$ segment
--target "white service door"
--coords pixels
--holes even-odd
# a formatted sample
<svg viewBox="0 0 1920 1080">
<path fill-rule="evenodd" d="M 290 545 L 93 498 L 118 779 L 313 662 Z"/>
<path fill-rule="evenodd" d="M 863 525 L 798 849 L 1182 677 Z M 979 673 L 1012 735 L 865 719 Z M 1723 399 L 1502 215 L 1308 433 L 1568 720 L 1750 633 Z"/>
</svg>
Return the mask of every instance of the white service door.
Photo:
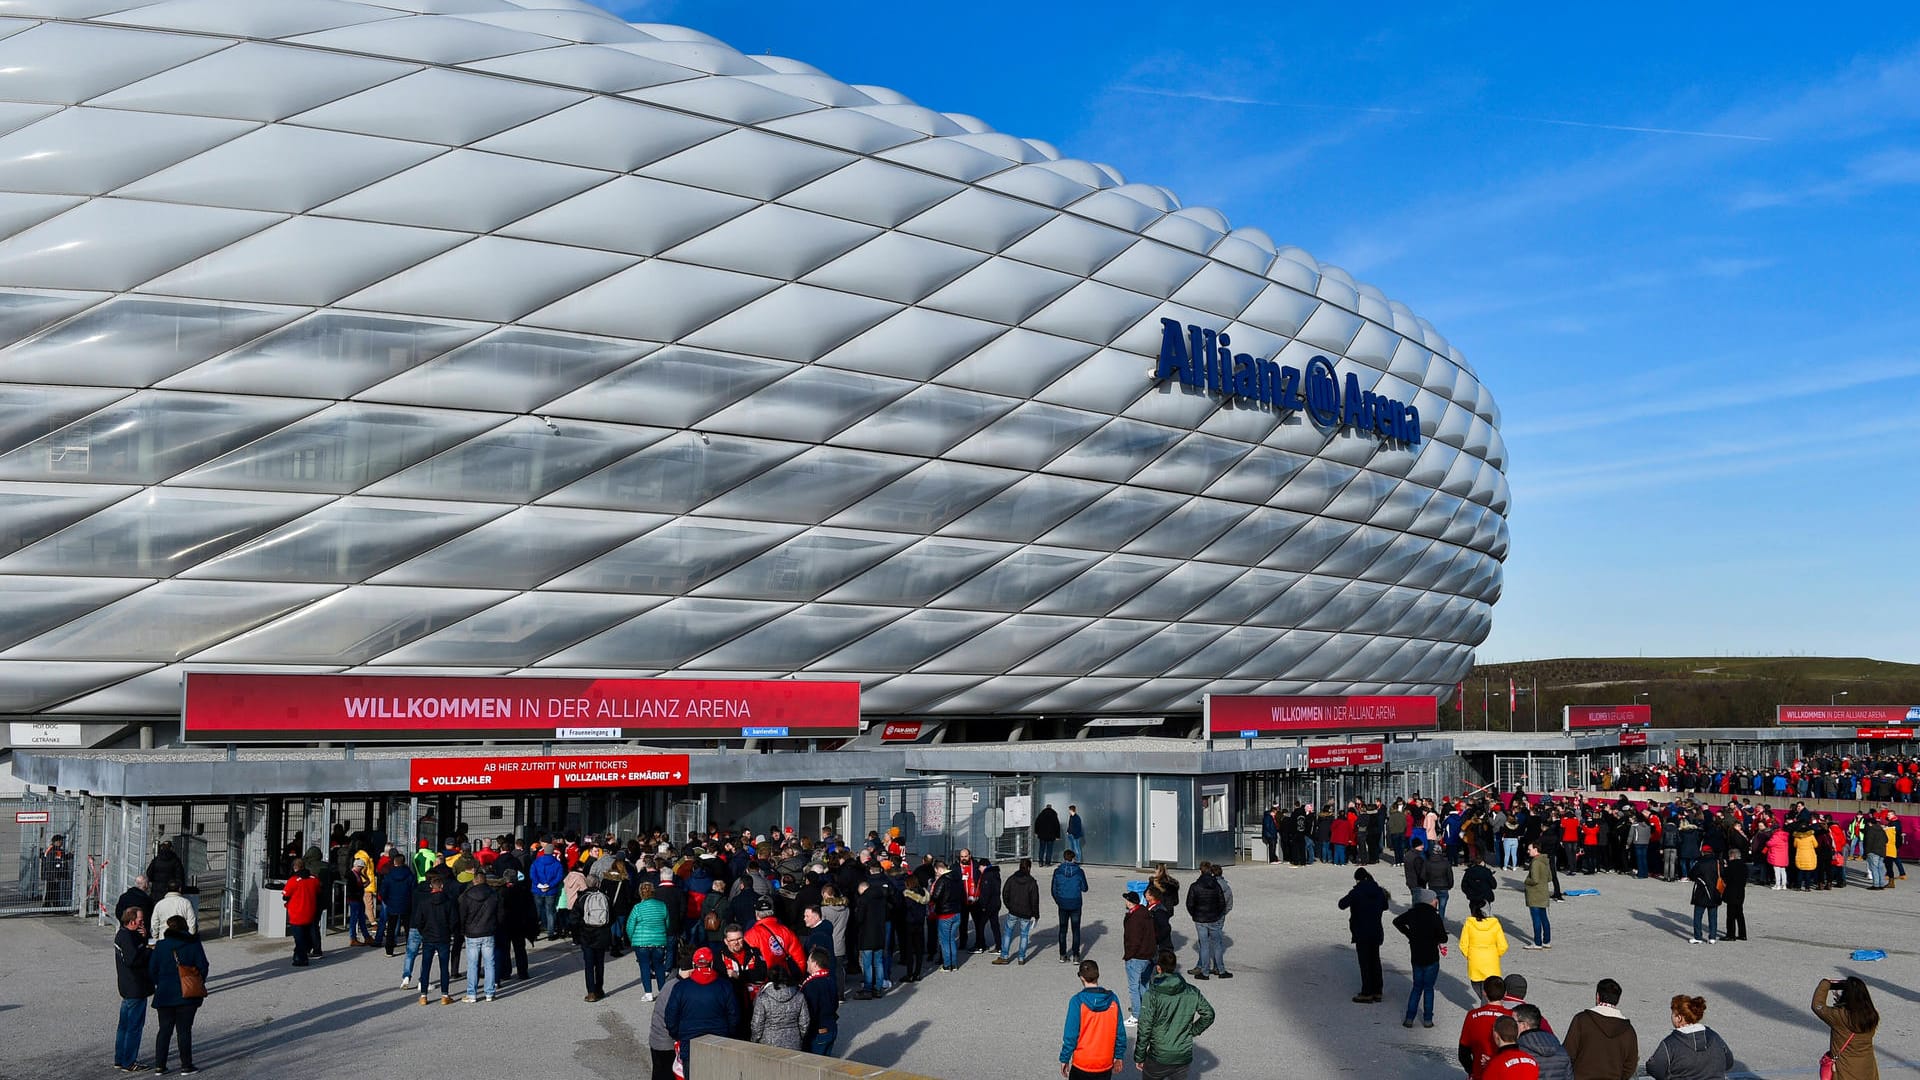
<svg viewBox="0 0 1920 1080">
<path fill-rule="evenodd" d="M 1178 829 L 1179 794 L 1175 791 L 1154 790 L 1149 792 L 1149 817 L 1148 862 L 1177 863 L 1179 846 Z"/>
</svg>

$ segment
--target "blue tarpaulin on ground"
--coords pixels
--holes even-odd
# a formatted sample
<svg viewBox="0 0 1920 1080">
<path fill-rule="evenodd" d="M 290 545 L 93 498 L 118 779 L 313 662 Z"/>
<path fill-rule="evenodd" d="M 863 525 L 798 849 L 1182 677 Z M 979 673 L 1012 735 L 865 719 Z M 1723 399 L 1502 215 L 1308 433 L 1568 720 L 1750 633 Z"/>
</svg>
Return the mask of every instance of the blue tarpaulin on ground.
<svg viewBox="0 0 1920 1080">
<path fill-rule="evenodd" d="M 1856 949 L 1851 954 L 1851 959 L 1855 961 L 1873 961 L 1884 960 L 1887 954 L 1883 950 L 1873 949 Z"/>
</svg>

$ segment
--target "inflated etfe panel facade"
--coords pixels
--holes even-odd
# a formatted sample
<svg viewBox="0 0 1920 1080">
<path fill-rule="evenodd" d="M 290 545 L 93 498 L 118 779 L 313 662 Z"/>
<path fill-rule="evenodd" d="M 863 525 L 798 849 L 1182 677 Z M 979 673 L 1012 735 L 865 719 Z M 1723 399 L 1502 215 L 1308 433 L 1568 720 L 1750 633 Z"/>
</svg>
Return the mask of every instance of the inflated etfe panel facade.
<svg viewBox="0 0 1920 1080">
<path fill-rule="evenodd" d="M 1037 142 L 673 26 L 630 25 L 587 5 L 482 0 L 19 0 L 0 14 L 0 712 L 149 715 L 177 710 L 184 669 L 860 678 L 869 714 L 1130 713 L 1196 709 L 1202 693 L 1445 693 L 1486 635 L 1507 546 L 1505 458 L 1494 401 L 1456 350 L 1405 307 L 1255 230 Z"/>
</svg>

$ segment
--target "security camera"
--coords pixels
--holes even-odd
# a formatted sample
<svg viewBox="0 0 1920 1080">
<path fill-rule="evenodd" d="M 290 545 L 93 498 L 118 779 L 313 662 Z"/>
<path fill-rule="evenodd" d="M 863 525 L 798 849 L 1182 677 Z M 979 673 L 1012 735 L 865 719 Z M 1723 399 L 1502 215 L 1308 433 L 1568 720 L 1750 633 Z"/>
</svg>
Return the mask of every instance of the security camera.
<svg viewBox="0 0 1920 1080">
<path fill-rule="evenodd" d="M 546 426 L 550 431 L 557 432 L 557 425 L 548 417 L 544 415 L 540 415 L 535 417 Z"/>
</svg>

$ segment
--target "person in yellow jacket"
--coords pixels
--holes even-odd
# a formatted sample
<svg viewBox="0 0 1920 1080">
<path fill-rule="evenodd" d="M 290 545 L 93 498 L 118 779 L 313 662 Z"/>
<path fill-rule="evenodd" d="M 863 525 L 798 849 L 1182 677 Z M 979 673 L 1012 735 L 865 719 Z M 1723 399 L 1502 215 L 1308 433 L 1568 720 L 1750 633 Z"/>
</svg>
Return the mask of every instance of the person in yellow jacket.
<svg viewBox="0 0 1920 1080">
<path fill-rule="evenodd" d="M 1899 858 L 1898 851 L 1901 834 L 1899 817 L 1889 814 L 1884 826 L 1886 838 L 1885 861 L 1888 869 L 1885 875 L 1885 888 L 1889 890 L 1895 888 L 1894 881 L 1905 879 L 1904 867 Z"/>
<path fill-rule="evenodd" d="M 1815 872 L 1818 867 L 1818 840 L 1812 829 L 1803 828 L 1794 830 L 1791 836 L 1794 864 L 1797 880 L 1797 888 L 1808 891 L 1816 885 L 1816 877 Z"/>
<path fill-rule="evenodd" d="M 367 929 L 363 929 L 361 936 L 361 945 L 369 947 L 381 944 L 378 938 L 383 925 L 380 915 L 377 891 L 379 878 L 374 857 L 367 852 L 363 846 L 354 852 L 353 861 L 356 868 L 364 867 L 364 871 L 358 879 L 363 886 L 362 893 L 358 900 L 362 907 L 367 921 Z"/>
<path fill-rule="evenodd" d="M 1502 975 L 1500 959 L 1508 950 L 1508 941 L 1498 917 L 1485 916 L 1485 900 L 1475 900 L 1471 906 L 1471 915 L 1464 923 L 1459 935 L 1459 950 L 1468 962 L 1468 981 L 1476 986 L 1490 976 Z"/>
</svg>

